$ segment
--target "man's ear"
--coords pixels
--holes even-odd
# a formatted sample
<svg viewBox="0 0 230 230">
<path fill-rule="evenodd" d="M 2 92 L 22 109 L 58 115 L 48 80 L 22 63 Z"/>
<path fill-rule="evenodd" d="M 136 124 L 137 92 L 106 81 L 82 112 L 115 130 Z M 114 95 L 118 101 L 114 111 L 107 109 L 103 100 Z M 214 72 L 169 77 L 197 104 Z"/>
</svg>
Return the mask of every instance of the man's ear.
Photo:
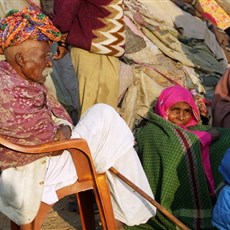
<svg viewBox="0 0 230 230">
<path fill-rule="evenodd" d="M 25 62 L 24 59 L 24 57 L 22 53 L 20 52 L 19 52 L 15 54 L 15 61 L 19 66 L 23 67 Z"/>
</svg>

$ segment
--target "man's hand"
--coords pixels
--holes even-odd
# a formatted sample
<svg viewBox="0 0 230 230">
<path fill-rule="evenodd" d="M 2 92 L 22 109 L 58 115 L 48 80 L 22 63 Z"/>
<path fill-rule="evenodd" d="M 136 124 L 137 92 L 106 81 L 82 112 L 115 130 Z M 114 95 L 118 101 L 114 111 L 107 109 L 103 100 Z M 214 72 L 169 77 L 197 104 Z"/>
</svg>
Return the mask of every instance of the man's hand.
<svg viewBox="0 0 230 230">
<path fill-rule="evenodd" d="M 57 41 L 58 45 L 57 50 L 55 54 L 53 56 L 53 60 L 58 60 L 64 57 L 68 52 L 68 44 L 66 42 L 66 38 L 67 40 L 68 33 L 65 33 L 61 35 L 61 39 L 58 43 Z"/>
<path fill-rule="evenodd" d="M 58 128 L 58 129 L 54 137 L 54 141 L 66 140 L 70 139 L 71 135 L 71 128 L 67 125 L 60 125 Z"/>
<path fill-rule="evenodd" d="M 70 139 L 72 131 L 70 127 L 67 125 L 60 125 L 58 128 L 53 140 L 56 141 L 66 140 Z M 62 154 L 64 150 L 57 150 L 59 151 L 54 151 L 49 154 L 52 156 L 57 156 Z"/>
<path fill-rule="evenodd" d="M 58 45 L 56 53 L 54 54 L 52 58 L 54 59 L 52 60 L 58 60 L 64 57 L 68 52 L 68 48 L 67 47 L 59 46 Z"/>
</svg>

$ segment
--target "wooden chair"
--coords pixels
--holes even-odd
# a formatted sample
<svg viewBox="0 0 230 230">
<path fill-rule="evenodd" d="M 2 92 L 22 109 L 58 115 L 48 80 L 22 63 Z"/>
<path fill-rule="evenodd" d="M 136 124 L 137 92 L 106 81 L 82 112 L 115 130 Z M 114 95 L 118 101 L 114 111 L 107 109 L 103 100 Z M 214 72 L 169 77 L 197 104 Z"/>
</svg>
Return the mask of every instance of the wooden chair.
<svg viewBox="0 0 230 230">
<path fill-rule="evenodd" d="M 82 229 L 93 230 L 95 229 L 95 219 L 93 205 L 93 193 L 98 207 L 98 208 L 102 225 L 104 230 L 115 230 L 115 220 L 111 202 L 110 193 L 108 188 L 107 179 L 105 174 L 97 174 L 95 170 L 93 161 L 86 141 L 82 139 L 74 139 L 62 141 L 45 143 L 45 144 L 33 146 L 27 146 L 14 144 L 0 137 L 0 145 L 1 145 L 13 150 L 28 154 L 48 153 L 56 151 L 67 149 L 71 154 L 77 171 L 78 179 L 73 185 L 67 186 L 57 191 L 58 197 L 60 199 L 71 194 L 76 194 L 81 219 Z M 40 229 L 46 217 L 53 205 L 48 205 L 42 202 L 41 202 L 39 210 L 33 222 L 28 224 L 19 226 L 11 221 L 11 229 L 14 230 L 18 229 L 25 230 L 31 229 L 36 230 Z"/>
</svg>

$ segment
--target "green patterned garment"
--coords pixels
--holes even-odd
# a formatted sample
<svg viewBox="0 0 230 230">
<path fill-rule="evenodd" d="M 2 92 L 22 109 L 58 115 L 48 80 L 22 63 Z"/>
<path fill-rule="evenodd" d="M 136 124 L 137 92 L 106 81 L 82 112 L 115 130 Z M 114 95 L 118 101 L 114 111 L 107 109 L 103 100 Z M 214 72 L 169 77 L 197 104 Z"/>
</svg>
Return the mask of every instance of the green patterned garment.
<svg viewBox="0 0 230 230">
<path fill-rule="evenodd" d="M 211 224 L 211 212 L 213 205 L 213 200 L 209 195 L 208 187 L 205 176 L 204 170 L 202 165 L 199 139 L 192 133 L 183 129 L 172 123 L 165 120 L 152 112 L 149 112 L 149 118 L 142 127 L 137 129 L 136 136 L 138 148 L 138 153 L 147 176 L 156 200 L 191 229 L 214 229 Z M 221 134 L 219 139 L 211 144 L 210 149 L 210 158 L 215 181 L 218 188 L 222 181 L 221 175 L 218 171 L 218 167 L 226 150 L 230 145 L 230 129 L 217 128 Z M 172 223 L 163 215 L 158 211 L 156 217 L 149 220 L 147 224 L 131 227 L 126 227 L 126 229 L 176 229 L 176 226 Z M 192 129 L 204 131 L 210 129 L 210 126 L 198 125 Z"/>
</svg>

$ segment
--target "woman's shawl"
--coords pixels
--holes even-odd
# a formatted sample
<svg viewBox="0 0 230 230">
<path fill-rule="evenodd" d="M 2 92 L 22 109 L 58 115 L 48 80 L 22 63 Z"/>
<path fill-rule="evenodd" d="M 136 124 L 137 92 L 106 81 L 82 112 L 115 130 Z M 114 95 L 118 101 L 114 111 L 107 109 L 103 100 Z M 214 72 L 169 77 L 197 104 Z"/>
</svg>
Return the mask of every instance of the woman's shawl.
<svg viewBox="0 0 230 230">
<path fill-rule="evenodd" d="M 196 135 L 171 123 L 150 111 L 148 120 L 145 125 L 138 129 L 137 128 L 136 137 L 138 148 L 138 153 L 156 200 L 171 212 L 191 229 L 212 229 L 211 220 L 212 201 L 210 197 L 203 167 L 201 160 L 200 143 Z M 221 183 L 222 177 L 218 171 L 218 167 L 221 161 L 223 154 L 230 144 L 229 135 L 230 131 L 226 129 L 220 130 L 221 136 L 218 141 L 214 142 L 210 147 L 211 151 L 210 155 L 212 163 L 212 169 L 214 173 L 214 178 L 217 186 Z M 147 224 L 140 226 L 129 228 L 136 229 L 177 229 L 168 219 L 158 212 L 156 217 L 149 220 Z M 204 130 L 211 128 L 199 124 L 195 129 Z"/>
<path fill-rule="evenodd" d="M 2 61 L 0 65 L 0 136 L 14 143 L 29 145 L 33 145 L 51 141 L 56 133 L 57 127 L 52 118 L 53 115 L 71 122 L 71 120 L 64 108 L 59 104 L 55 98 L 50 95 L 44 85 L 32 82 L 29 82 L 20 77 L 10 65 L 6 62 Z M 14 151 L 11 151 L 5 148 L 0 148 L 0 169 L 2 170 L 10 167 L 21 166 L 29 163 L 43 156 L 43 154 L 31 155 L 22 154 Z"/>
</svg>

